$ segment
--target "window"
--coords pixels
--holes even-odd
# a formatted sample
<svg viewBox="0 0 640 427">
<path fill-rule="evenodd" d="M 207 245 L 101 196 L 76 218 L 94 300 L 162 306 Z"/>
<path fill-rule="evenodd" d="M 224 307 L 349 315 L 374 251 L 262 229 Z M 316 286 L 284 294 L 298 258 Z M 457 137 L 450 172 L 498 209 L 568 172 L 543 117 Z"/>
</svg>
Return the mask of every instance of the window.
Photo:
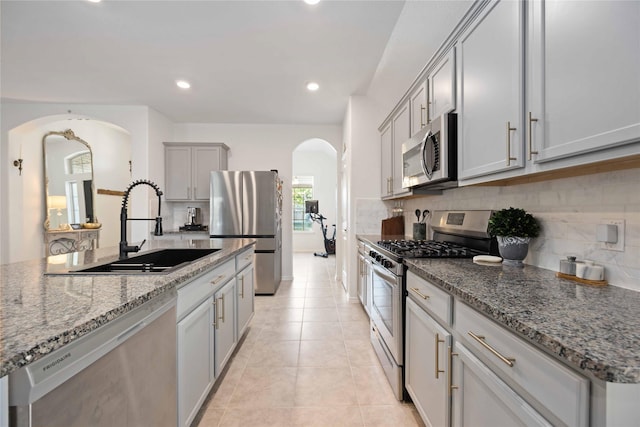
<svg viewBox="0 0 640 427">
<path fill-rule="evenodd" d="M 305 213 L 305 200 L 313 200 L 313 176 L 297 176 L 293 178 L 292 186 L 293 212 L 293 231 L 311 231 L 313 223 L 309 215 Z"/>
<path fill-rule="evenodd" d="M 77 155 L 69 159 L 69 169 L 71 174 L 92 173 L 91 156 L 91 152 L 85 152 Z"/>
</svg>

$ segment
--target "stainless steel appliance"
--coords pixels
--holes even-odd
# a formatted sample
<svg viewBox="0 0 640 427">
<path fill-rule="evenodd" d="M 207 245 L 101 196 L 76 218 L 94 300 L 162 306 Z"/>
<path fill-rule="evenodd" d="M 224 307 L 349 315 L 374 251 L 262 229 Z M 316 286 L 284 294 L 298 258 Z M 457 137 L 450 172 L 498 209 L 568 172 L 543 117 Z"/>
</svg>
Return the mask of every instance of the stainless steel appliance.
<svg viewBox="0 0 640 427">
<path fill-rule="evenodd" d="M 201 214 L 201 209 L 197 207 L 187 207 L 187 219 L 185 225 L 188 226 L 193 226 L 202 225 Z"/>
<path fill-rule="evenodd" d="M 281 229 L 282 200 L 281 182 L 276 171 L 211 171 L 210 224 L 209 230 L 211 238 L 256 238 L 254 272 L 255 294 L 274 294 L 278 289 L 281 279 L 282 248 Z"/>
<path fill-rule="evenodd" d="M 143 305 L 9 375 L 10 425 L 18 427 L 29 426 L 127 426 L 141 425 L 175 427 L 177 420 L 176 389 L 176 293 L 172 292 L 148 302 Z"/>
<path fill-rule="evenodd" d="M 400 401 L 406 397 L 403 384 L 405 297 L 407 293 L 405 278 L 406 267 L 402 264 L 404 258 L 469 258 L 481 254 L 497 254 L 496 240 L 491 238 L 487 231 L 491 211 L 435 211 L 432 216 L 430 225 L 433 232 L 433 240 L 384 240 L 372 245 L 366 257 L 371 264 L 372 271 L 371 304 L 371 341 L 396 396 Z"/>
<path fill-rule="evenodd" d="M 403 171 L 403 177 L 402 186 L 406 188 L 417 188 L 440 189 L 457 187 L 457 115 L 453 113 L 447 113 L 435 119 L 402 145 Z"/>
</svg>

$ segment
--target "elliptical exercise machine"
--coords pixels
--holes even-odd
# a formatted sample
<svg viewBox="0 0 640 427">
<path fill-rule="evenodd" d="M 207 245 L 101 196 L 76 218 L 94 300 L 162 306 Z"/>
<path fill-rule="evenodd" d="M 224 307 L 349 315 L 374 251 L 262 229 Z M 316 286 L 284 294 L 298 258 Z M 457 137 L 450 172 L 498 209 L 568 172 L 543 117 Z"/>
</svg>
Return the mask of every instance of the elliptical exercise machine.
<svg viewBox="0 0 640 427">
<path fill-rule="evenodd" d="M 305 202 L 305 213 L 309 214 L 312 221 L 319 223 L 323 234 L 325 252 L 314 252 L 314 256 L 318 256 L 326 258 L 330 255 L 335 255 L 336 233 L 336 225 L 333 223 L 333 233 L 331 238 L 327 238 L 327 232 L 328 226 L 324 225 L 324 220 L 328 219 L 318 212 L 318 200 L 309 200 Z"/>
</svg>

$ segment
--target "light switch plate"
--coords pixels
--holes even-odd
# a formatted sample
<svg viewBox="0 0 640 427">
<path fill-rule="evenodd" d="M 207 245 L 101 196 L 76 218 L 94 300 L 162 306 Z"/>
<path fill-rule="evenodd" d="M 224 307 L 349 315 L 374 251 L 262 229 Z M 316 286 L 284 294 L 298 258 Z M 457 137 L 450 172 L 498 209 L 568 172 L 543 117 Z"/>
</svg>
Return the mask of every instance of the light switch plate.
<svg viewBox="0 0 640 427">
<path fill-rule="evenodd" d="M 625 220 L 619 219 L 621 220 L 611 220 L 607 219 L 600 222 L 603 224 L 611 224 L 617 226 L 617 243 L 603 243 L 603 247 L 608 250 L 624 252 L 625 236 Z"/>
</svg>

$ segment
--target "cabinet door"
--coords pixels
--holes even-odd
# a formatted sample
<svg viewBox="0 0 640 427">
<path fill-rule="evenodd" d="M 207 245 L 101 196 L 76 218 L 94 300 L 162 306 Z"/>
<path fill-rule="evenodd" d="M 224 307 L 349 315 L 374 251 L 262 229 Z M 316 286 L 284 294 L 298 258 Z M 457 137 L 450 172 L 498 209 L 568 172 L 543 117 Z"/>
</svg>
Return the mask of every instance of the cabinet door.
<svg viewBox="0 0 640 427">
<path fill-rule="evenodd" d="M 166 200 L 191 200 L 191 175 L 189 171 L 191 171 L 191 149 L 188 147 L 165 147 L 165 196 Z"/>
<path fill-rule="evenodd" d="M 409 190 L 402 187 L 403 162 L 402 159 L 402 144 L 410 138 L 410 114 L 409 101 L 407 101 L 394 117 L 392 129 L 393 137 L 392 143 L 393 151 L 392 156 L 393 160 L 392 165 L 393 170 L 392 173 L 392 191 L 394 196 L 409 192 Z"/>
<path fill-rule="evenodd" d="M 415 135 L 419 131 L 427 124 L 429 120 L 428 116 L 427 95 L 427 82 L 424 82 L 411 94 L 410 99 L 411 121 L 411 136 Z"/>
<path fill-rule="evenodd" d="M 222 149 L 218 147 L 202 147 L 194 146 L 192 149 L 192 162 L 193 168 L 192 172 L 193 186 L 193 200 L 209 200 L 210 196 L 210 172 L 221 170 L 221 163 Z"/>
<path fill-rule="evenodd" d="M 215 375 L 219 376 L 227 362 L 231 356 L 237 342 L 237 337 L 235 325 L 236 305 L 236 281 L 234 277 L 233 279 L 214 294 L 215 304 L 215 324 L 214 339 L 215 343 L 214 347 L 215 353 Z"/>
<path fill-rule="evenodd" d="M 387 197 L 392 195 L 392 177 L 393 159 L 392 155 L 393 151 L 392 140 L 393 137 L 392 132 L 392 125 L 389 123 L 381 132 L 381 197 Z"/>
<path fill-rule="evenodd" d="M 450 414 L 448 382 L 450 368 L 447 348 L 451 345 L 451 335 L 409 298 L 407 298 L 406 315 L 405 386 L 423 420 L 427 426 L 448 426 Z"/>
<path fill-rule="evenodd" d="M 178 426 L 189 426 L 197 413 L 215 379 L 214 374 L 213 300 L 211 296 L 177 324 L 178 356 Z"/>
<path fill-rule="evenodd" d="M 452 48 L 450 52 L 440 61 L 429 75 L 429 96 L 428 121 L 430 122 L 436 118 L 455 109 L 455 48 Z"/>
<path fill-rule="evenodd" d="M 461 36 L 456 47 L 458 78 L 457 104 L 459 117 L 458 128 L 459 177 L 463 179 L 487 175 L 524 166 L 522 121 L 524 116 L 523 109 L 523 2 L 503 0 L 490 2 L 469 29 Z"/>
<path fill-rule="evenodd" d="M 456 342 L 454 346 L 453 366 L 452 417 L 454 427 L 472 426 L 474 427 L 493 426 L 552 426 L 541 415 L 514 391 L 494 374 L 490 369 L 462 345 Z"/>
<path fill-rule="evenodd" d="M 640 140 L 640 45 L 640 2 L 570 2 L 555 0 L 530 2 L 530 52 L 528 67 L 529 107 L 527 111 L 532 140 L 529 147 L 529 157 L 539 163 Z"/>
<path fill-rule="evenodd" d="M 254 313 L 254 270 L 253 265 L 248 265 L 237 277 L 237 296 L 238 300 L 237 307 L 237 319 L 238 339 L 243 335 Z"/>
<path fill-rule="evenodd" d="M 358 270 L 357 287 L 358 297 L 362 305 L 366 307 L 366 265 L 364 256 L 358 252 L 358 261 L 357 259 Z"/>
</svg>

